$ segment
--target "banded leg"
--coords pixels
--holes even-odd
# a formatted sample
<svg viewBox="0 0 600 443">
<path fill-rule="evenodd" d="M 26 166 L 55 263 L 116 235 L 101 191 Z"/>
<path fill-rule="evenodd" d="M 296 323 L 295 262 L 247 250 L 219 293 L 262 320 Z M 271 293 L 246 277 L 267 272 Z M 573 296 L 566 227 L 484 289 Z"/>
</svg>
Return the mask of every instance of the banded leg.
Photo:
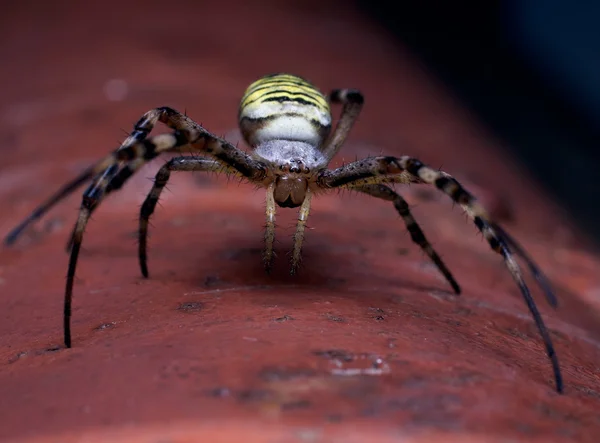
<svg viewBox="0 0 600 443">
<path fill-rule="evenodd" d="M 142 116 L 134 126 L 134 130 L 121 145 L 117 151 L 122 150 L 131 150 L 131 147 L 144 141 L 155 126 L 159 120 L 171 128 L 177 130 L 186 131 L 198 129 L 200 126 L 188 117 L 171 108 L 165 107 L 161 107 L 149 111 Z M 104 197 L 113 191 L 120 189 L 127 180 L 147 161 L 155 157 L 148 155 L 149 158 L 145 158 L 146 156 L 135 158 L 129 162 L 121 169 L 117 173 L 113 174 L 104 193 Z M 77 223 L 76 223 L 66 247 L 67 251 L 70 251 L 72 247 Z M 58 192 L 62 196 L 52 202 L 56 203 L 68 194 Z M 100 170 L 101 166 L 95 166 L 91 171 Z M 91 209 L 91 213 L 99 206 L 97 205 Z M 74 181 L 84 178 L 84 174 Z"/>
<path fill-rule="evenodd" d="M 20 231 L 16 233 L 15 239 L 27 225 L 43 215 L 50 208 L 76 189 L 75 184 L 80 184 L 96 174 L 97 177 L 92 184 L 84 194 L 78 218 L 67 246 L 71 251 L 69 262 L 65 292 L 63 325 L 65 346 L 71 348 L 71 334 L 70 321 L 72 309 L 72 298 L 74 279 L 78 258 L 86 225 L 92 213 L 98 206 L 104 196 L 112 191 L 120 188 L 129 177 L 144 163 L 143 159 L 137 158 L 130 158 L 126 165 L 119 170 L 119 162 L 114 162 L 103 167 L 101 162 L 90 168 L 62 189 L 45 204 L 41 206 L 41 210 L 36 211 L 23 223 Z M 175 118 L 170 118 L 171 110 L 167 108 L 158 108 L 147 113 L 135 124 L 133 133 L 127 138 L 116 152 L 127 150 L 143 142 L 158 120 L 165 121 L 169 126 L 187 129 L 188 125 L 184 125 Z"/>
<path fill-rule="evenodd" d="M 106 177 L 108 183 L 104 193 L 103 199 L 110 193 L 120 189 L 123 185 L 144 163 L 140 161 L 132 161 L 131 163 L 127 164 L 115 173 Z M 66 247 L 66 251 L 70 252 L 73 244 L 76 228 L 77 230 L 77 221 L 74 226 Z M 99 205 L 97 204 L 90 209 L 90 217 L 94 211 Z M 112 169 L 116 171 L 116 167 Z"/>
<path fill-rule="evenodd" d="M 299 210 L 296 231 L 295 231 L 290 273 L 292 275 L 296 274 L 301 260 L 301 253 L 307 219 L 309 215 L 312 193 L 309 188 L 307 190 L 305 198 Z"/>
<path fill-rule="evenodd" d="M 118 165 L 114 165 L 106 169 L 88 188 L 84 194 L 78 218 L 69 241 L 67 248 L 70 252 L 68 271 L 65 291 L 63 324 L 64 330 L 64 342 L 66 347 L 71 348 L 71 334 L 70 321 L 72 309 L 72 298 L 74 279 L 78 258 L 85 229 L 91 215 L 106 195 L 112 191 L 120 188 L 124 183 L 143 163 L 135 160 L 122 167 L 119 171 Z"/>
<path fill-rule="evenodd" d="M 192 120 L 170 108 L 158 108 L 145 114 L 136 124 L 133 132 L 118 149 L 86 170 L 62 188 L 46 202 L 36 209 L 29 217 L 7 236 L 5 243 L 13 243 L 27 226 L 40 217 L 55 204 L 64 198 L 86 181 L 94 177 L 92 184 L 84 194 L 79 216 L 72 237 L 72 244 L 65 293 L 64 316 L 64 337 L 66 346 L 71 347 L 70 324 L 73 282 L 84 230 L 91 214 L 96 208 L 107 193 L 120 187 L 140 166 L 164 152 L 203 152 L 209 154 L 222 163 L 225 168 L 231 168 L 241 175 L 261 184 L 266 175 L 266 167 L 229 143 L 211 134 Z M 146 138 L 158 120 L 175 129 L 173 133 Z"/>
<path fill-rule="evenodd" d="M 550 283 L 547 277 L 540 269 L 520 244 L 502 228 L 498 225 L 492 222 L 492 228 L 500 233 L 503 238 L 517 255 L 523 259 L 538 282 L 538 283 L 542 288 L 548 303 L 555 308 L 558 306 L 558 301 L 553 291 Z"/>
<path fill-rule="evenodd" d="M 7 246 L 13 244 L 27 227 L 34 222 L 39 219 L 54 206 L 65 198 L 87 181 L 103 173 L 106 168 L 111 165 L 98 164 L 88 168 L 79 175 L 62 187 L 47 200 L 40 205 L 21 223 L 16 227 L 6 236 L 4 241 Z M 166 124 L 170 127 L 175 129 L 184 130 L 199 126 L 190 119 L 180 117 L 181 115 L 176 111 L 166 107 L 151 110 L 143 115 L 134 126 L 134 130 L 121 145 L 120 149 L 129 147 L 144 140 L 159 120 Z M 128 177 L 123 177 L 124 182 Z"/>
<path fill-rule="evenodd" d="M 319 177 L 320 186 L 326 187 L 356 187 L 384 183 L 423 183 L 434 184 L 440 189 L 440 185 L 444 185 L 445 180 L 449 180 L 450 188 L 454 182 L 462 191 L 454 196 L 441 189 L 463 208 L 471 218 L 479 216 L 487 220 L 495 231 L 496 235 L 502 237 L 508 247 L 512 249 L 516 255 L 522 258 L 540 285 L 548 302 L 552 306 L 557 306 L 557 301 L 547 278 L 520 245 L 499 226 L 491 221 L 484 208 L 453 178 L 445 172 L 432 169 L 423 165 L 419 160 L 406 156 L 400 158 L 380 156 L 368 158 L 347 164 L 334 170 L 324 170 Z M 421 171 L 422 177 L 415 173 L 415 166 L 422 165 L 425 169 Z M 456 199 L 468 200 L 472 203 L 466 205 Z M 413 170 L 407 169 L 412 164 Z"/>
<path fill-rule="evenodd" d="M 274 255 L 275 225 L 276 209 L 274 197 L 275 182 L 273 182 L 268 185 L 266 195 L 266 222 L 264 239 L 265 243 L 263 254 L 263 261 L 265 269 L 267 273 L 271 272 Z"/>
<path fill-rule="evenodd" d="M 147 257 L 147 239 L 149 218 L 153 213 L 157 204 L 161 194 L 169 179 L 172 171 L 183 171 L 222 172 L 234 175 L 240 175 L 238 171 L 215 160 L 206 158 L 186 157 L 177 157 L 170 160 L 160 168 L 156 175 L 153 186 L 141 207 L 140 212 L 138 238 L 138 255 L 141 272 L 144 277 L 148 278 Z"/>
<path fill-rule="evenodd" d="M 92 185 L 85 195 L 73 238 L 65 296 L 65 343 L 68 348 L 71 343 L 69 322 L 70 318 L 73 281 L 84 229 L 91 213 L 100 202 L 106 192 L 107 187 L 111 182 L 111 174 L 119 175 L 116 171 L 119 164 L 123 162 L 137 166 L 131 172 L 146 162 L 165 152 L 208 152 L 224 163 L 223 167 L 232 169 L 244 176 L 258 180 L 265 175 L 264 166 L 225 141 L 218 138 L 197 125 L 199 133 L 195 132 L 196 128 L 189 130 L 178 130 L 171 134 L 163 134 L 137 141 L 128 146 L 123 146 L 94 166 L 94 170 L 98 169 L 99 178 Z M 183 115 L 179 115 L 181 120 L 190 122 L 189 127 L 195 123 Z M 124 172 L 122 178 L 130 173 Z M 192 136 L 196 137 L 192 144 Z"/>
<path fill-rule="evenodd" d="M 91 214 L 98 205 L 105 194 L 107 186 L 117 173 L 117 165 L 113 165 L 105 170 L 84 193 L 77 221 L 72 236 L 72 243 L 69 261 L 64 302 L 63 330 L 64 334 L 64 343 L 67 348 L 71 348 L 71 334 L 70 321 L 72 309 L 72 298 L 74 279 L 77 262 L 85 229 Z"/>
<path fill-rule="evenodd" d="M 422 250 L 426 253 L 449 283 L 456 294 L 460 294 L 461 290 L 451 273 L 426 238 L 423 232 L 410 212 L 409 206 L 402 196 L 397 193 L 386 185 L 381 184 L 379 185 L 369 185 L 353 188 L 358 191 L 374 197 L 393 202 L 394 206 L 404 222 L 413 242 L 420 246 Z"/>
<path fill-rule="evenodd" d="M 331 102 L 343 105 L 341 116 L 333 133 L 327 141 L 325 146 L 322 151 L 327 160 L 331 160 L 337 153 L 345 141 L 362 108 L 364 101 L 364 97 L 358 90 L 348 89 L 336 89 L 331 92 L 329 98 Z"/>
<path fill-rule="evenodd" d="M 455 203 L 459 204 L 482 233 L 492 249 L 503 257 L 506 265 L 514 280 L 518 286 L 540 333 L 553 368 L 556 388 L 560 394 L 563 390 L 562 377 L 557 357 L 548 331 L 527 286 L 524 281 L 521 270 L 509 247 L 511 240 L 504 237 L 501 231 L 494 229 L 494 225 L 486 211 L 469 192 L 462 187 L 459 182 L 448 174 L 431 168 L 423 164 L 420 160 L 408 156 L 398 157 L 374 157 L 347 164 L 334 170 L 321 172 L 319 176 L 319 182 L 322 187 L 337 187 L 346 185 L 350 186 L 356 182 L 362 184 L 367 180 L 373 180 L 369 184 L 384 183 L 392 177 L 408 174 L 416 179 L 428 184 L 432 184 L 451 198 Z M 518 254 L 531 266 L 537 267 L 525 254 Z M 554 295 L 550 292 L 545 295 L 549 300 L 553 299 Z M 543 291 L 548 291 L 549 287 L 542 287 Z M 519 253 L 518 247 L 515 252 Z"/>
</svg>

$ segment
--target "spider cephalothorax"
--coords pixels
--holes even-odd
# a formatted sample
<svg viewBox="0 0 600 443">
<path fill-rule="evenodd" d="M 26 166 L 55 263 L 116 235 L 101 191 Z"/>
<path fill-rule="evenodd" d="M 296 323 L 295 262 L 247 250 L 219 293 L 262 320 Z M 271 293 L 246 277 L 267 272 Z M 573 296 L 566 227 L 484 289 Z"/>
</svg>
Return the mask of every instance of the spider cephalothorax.
<svg viewBox="0 0 600 443">
<path fill-rule="evenodd" d="M 148 222 L 172 171 L 213 171 L 241 177 L 267 190 L 264 260 L 267 272 L 272 266 L 276 205 L 286 208 L 300 207 L 291 258 L 291 272 L 295 273 L 300 262 L 302 244 L 312 196 L 318 191 L 323 192 L 336 188 L 350 189 L 391 202 L 402 218 L 412 238 L 432 260 L 457 294 L 461 291 L 459 286 L 412 216 L 407 203 L 389 184 L 423 183 L 433 185 L 463 208 L 492 248 L 502 256 L 510 273 L 519 287 L 540 332 L 553 368 L 557 391 L 562 392 L 562 376 L 549 334 L 526 285 L 514 254 L 522 258 L 543 288 L 549 303 L 556 307 L 556 300 L 545 277 L 519 244 L 491 219 L 488 213 L 458 181 L 446 173 L 429 167 L 414 157 L 368 157 L 331 170 L 326 167 L 340 149 L 363 105 L 363 95 L 354 89 L 332 90 L 328 101 L 312 84 L 301 78 L 288 74 L 275 74 L 261 78 L 249 86 L 242 99 L 239 114 L 239 125 L 246 141 L 253 149 L 250 154 L 211 133 L 188 117 L 168 107 L 157 108 L 146 113 L 134 126 L 134 130 L 118 149 L 86 170 L 40 206 L 5 238 L 7 244 L 13 243 L 26 227 L 41 216 L 51 207 L 86 181 L 92 182 L 84 194 L 79 215 L 69 243 L 70 256 L 65 295 L 64 324 L 64 340 L 67 347 L 71 346 L 70 320 L 73 282 L 84 230 L 91 214 L 107 194 L 120 188 L 142 165 L 163 153 L 196 153 L 204 156 L 184 156 L 172 158 L 158 172 L 153 186 L 141 208 L 139 227 L 139 259 L 142 275 L 148 276 L 146 247 Z M 333 133 L 329 102 L 343 104 L 342 113 Z M 172 133 L 148 137 L 158 120 L 173 129 Z"/>
<path fill-rule="evenodd" d="M 306 142 L 295 140 L 267 140 L 256 146 L 253 153 L 253 157 L 265 164 L 274 176 L 274 200 L 281 207 L 296 207 L 301 205 L 304 201 L 309 188 L 316 188 L 316 172 L 328 163 L 316 146 Z"/>
</svg>

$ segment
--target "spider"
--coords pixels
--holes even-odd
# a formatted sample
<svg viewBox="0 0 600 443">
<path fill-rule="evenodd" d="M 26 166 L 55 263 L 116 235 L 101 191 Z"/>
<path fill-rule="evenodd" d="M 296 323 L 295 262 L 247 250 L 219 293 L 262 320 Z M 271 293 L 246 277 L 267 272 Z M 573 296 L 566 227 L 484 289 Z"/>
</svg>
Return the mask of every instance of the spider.
<svg viewBox="0 0 600 443">
<path fill-rule="evenodd" d="M 445 172 L 433 169 L 414 157 L 375 156 L 352 162 L 335 169 L 327 169 L 328 164 L 341 148 L 363 106 L 363 95 L 355 89 L 336 89 L 331 92 L 328 99 L 309 82 L 295 75 L 280 73 L 266 76 L 252 83 L 245 92 L 239 108 L 239 125 L 245 140 L 252 148 L 250 154 L 237 148 L 225 140 L 211 133 L 187 116 L 169 107 L 156 108 L 144 114 L 134 126 L 134 130 L 118 149 L 88 168 L 38 207 L 6 237 L 5 243 L 11 245 L 29 225 L 85 182 L 92 180 L 84 194 L 78 217 L 68 245 L 70 252 L 64 302 L 64 342 L 67 349 L 71 347 L 71 309 L 75 271 L 85 228 L 91 215 L 107 195 L 119 189 L 142 165 L 163 153 L 195 153 L 201 156 L 178 156 L 167 161 L 158 171 L 152 188 L 141 207 L 139 222 L 139 262 L 143 276 L 148 278 L 147 251 L 148 222 L 172 171 L 211 171 L 240 177 L 266 189 L 266 221 L 263 260 L 266 271 L 270 271 L 274 256 L 275 223 L 276 207 L 299 209 L 291 259 L 291 274 L 297 271 L 301 258 L 301 251 L 311 200 L 315 194 L 338 188 L 353 190 L 393 203 L 412 239 L 434 263 L 456 293 L 460 294 L 460 287 L 411 214 L 408 204 L 389 184 L 432 184 L 460 206 L 472 220 L 494 251 L 501 255 L 509 271 L 519 288 L 541 335 L 553 369 L 556 390 L 562 394 L 563 384 L 559 363 L 548 331 L 526 284 L 515 256 L 519 256 L 526 264 L 544 291 L 548 302 L 555 307 L 557 302 L 546 277 L 519 244 L 492 219 L 476 199 L 454 178 Z M 333 133 L 330 103 L 342 105 L 342 112 Z M 149 137 L 149 133 L 159 121 L 169 126 L 173 132 Z"/>
</svg>

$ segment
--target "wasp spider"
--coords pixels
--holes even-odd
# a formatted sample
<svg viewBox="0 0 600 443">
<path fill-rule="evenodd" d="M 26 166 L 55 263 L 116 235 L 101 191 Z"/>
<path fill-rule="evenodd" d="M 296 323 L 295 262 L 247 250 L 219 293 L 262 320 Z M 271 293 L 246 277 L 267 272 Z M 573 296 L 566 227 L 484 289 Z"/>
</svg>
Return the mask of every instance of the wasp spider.
<svg viewBox="0 0 600 443">
<path fill-rule="evenodd" d="M 139 223 L 139 262 L 143 276 L 148 277 L 146 249 L 148 222 L 172 171 L 212 171 L 241 177 L 266 189 L 266 225 L 263 261 L 268 272 L 274 257 L 275 220 L 276 206 L 287 208 L 300 207 L 291 258 L 291 274 L 295 273 L 301 260 L 301 249 L 312 197 L 318 193 L 337 188 L 354 190 L 392 203 L 402 218 L 413 240 L 431 259 L 458 295 L 460 288 L 450 272 L 428 241 L 412 216 L 406 201 L 388 185 L 395 183 L 424 183 L 433 185 L 459 205 L 473 221 L 493 250 L 500 254 L 520 290 L 540 332 L 553 367 L 556 389 L 562 393 L 562 379 L 559 364 L 548 332 L 526 285 L 514 254 L 522 258 L 543 288 L 550 303 L 556 307 L 556 300 L 545 277 L 519 244 L 492 220 L 484 208 L 458 181 L 446 173 L 429 167 L 416 158 L 384 156 L 365 158 L 332 170 L 326 168 L 342 146 L 363 105 L 363 96 L 358 90 L 342 89 L 332 91 L 328 99 L 305 79 L 289 74 L 274 74 L 262 78 L 251 84 L 243 96 L 239 110 L 239 124 L 245 140 L 253 148 L 250 154 L 211 133 L 187 116 L 167 107 L 157 108 L 146 113 L 134 126 L 134 130 L 119 148 L 87 169 L 41 205 L 5 238 L 7 244 L 12 244 L 27 226 L 86 181 L 91 180 L 91 184 L 84 194 L 78 217 L 70 240 L 70 253 L 64 303 L 64 340 L 67 347 L 71 346 L 70 320 L 73 282 L 84 230 L 91 214 L 108 194 L 120 188 L 142 165 L 163 153 L 196 153 L 204 156 L 182 156 L 173 158 L 164 164 L 158 172 L 153 186 L 141 208 Z M 334 131 L 330 134 L 332 123 L 329 102 L 342 105 L 342 113 Z M 174 132 L 148 137 L 158 120 L 172 128 Z"/>
</svg>

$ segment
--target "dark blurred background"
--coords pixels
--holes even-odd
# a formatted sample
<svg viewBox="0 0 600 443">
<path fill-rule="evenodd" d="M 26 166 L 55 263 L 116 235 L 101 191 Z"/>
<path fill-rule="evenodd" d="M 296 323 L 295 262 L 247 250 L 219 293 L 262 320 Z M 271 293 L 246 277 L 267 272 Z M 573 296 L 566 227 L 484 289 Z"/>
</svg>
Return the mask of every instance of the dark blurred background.
<svg viewBox="0 0 600 443">
<path fill-rule="evenodd" d="M 387 27 L 400 42 L 405 45 L 467 106 L 486 124 L 503 143 L 572 214 L 575 221 L 600 242 L 599 206 L 600 181 L 596 176 L 600 162 L 600 2 L 569 2 L 557 0 L 471 1 L 446 2 L 439 1 L 388 2 L 359 0 L 362 9 Z"/>
</svg>

